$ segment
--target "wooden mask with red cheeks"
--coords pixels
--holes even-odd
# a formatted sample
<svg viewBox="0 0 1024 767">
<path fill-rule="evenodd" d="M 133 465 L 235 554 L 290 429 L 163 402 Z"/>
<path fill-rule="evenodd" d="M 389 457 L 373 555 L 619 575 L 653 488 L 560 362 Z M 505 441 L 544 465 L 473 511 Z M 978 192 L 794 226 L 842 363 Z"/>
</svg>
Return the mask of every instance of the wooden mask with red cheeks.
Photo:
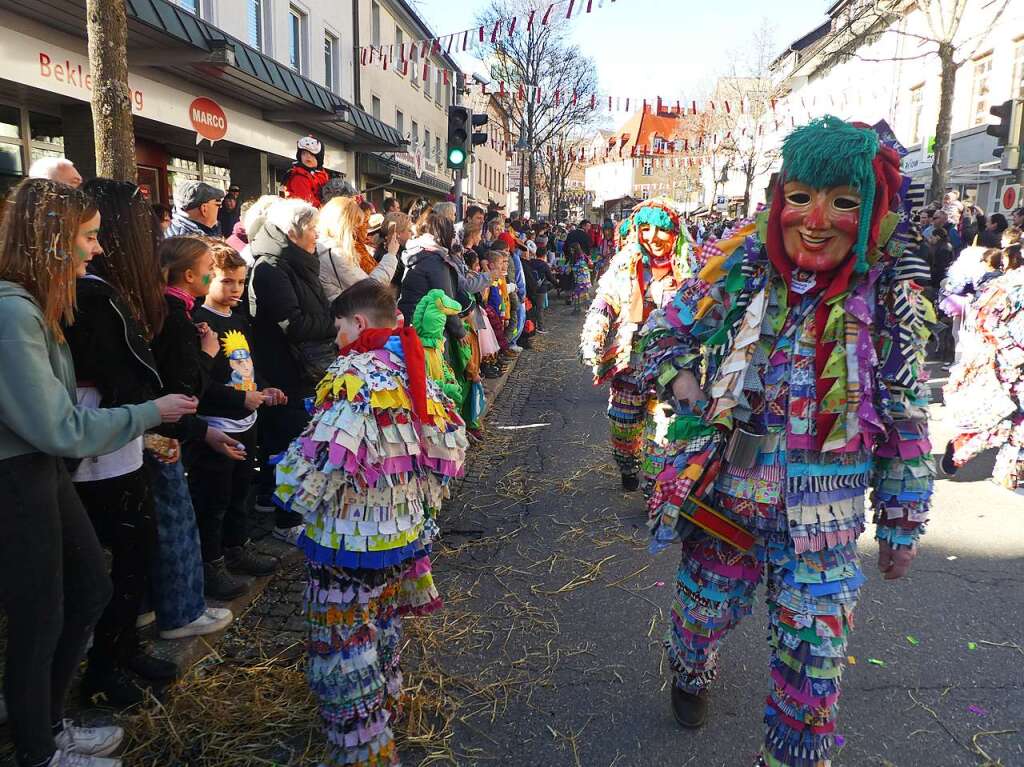
<svg viewBox="0 0 1024 767">
<path fill-rule="evenodd" d="M 678 233 L 650 224 L 643 224 L 638 229 L 638 238 L 644 250 L 649 254 L 651 265 L 657 268 L 663 268 L 671 265 L 678 237 Z"/>
<path fill-rule="evenodd" d="M 784 202 L 781 213 L 781 222 L 785 251 L 790 259 L 798 268 L 813 272 L 827 272 L 836 268 L 850 257 L 858 236 L 861 212 L 861 194 L 851 186 L 836 186 L 818 189 L 799 181 L 788 181 L 783 186 Z"/>
</svg>

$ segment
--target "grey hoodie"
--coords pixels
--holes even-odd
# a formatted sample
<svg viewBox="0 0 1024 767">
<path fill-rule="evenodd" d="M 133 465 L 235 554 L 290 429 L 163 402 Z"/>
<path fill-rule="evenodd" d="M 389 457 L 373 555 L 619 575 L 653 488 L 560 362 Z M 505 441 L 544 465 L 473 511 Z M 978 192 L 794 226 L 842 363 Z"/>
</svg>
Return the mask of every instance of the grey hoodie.
<svg viewBox="0 0 1024 767">
<path fill-rule="evenodd" d="M 23 287 L 15 283 L 0 280 L 0 460 L 36 452 L 59 457 L 79 458 L 105 454 L 116 450 L 162 422 L 159 411 L 153 402 L 107 409 L 85 408 L 76 405 L 76 381 L 72 358 L 67 344 L 58 341 L 46 326 L 39 306 Z"/>
</svg>

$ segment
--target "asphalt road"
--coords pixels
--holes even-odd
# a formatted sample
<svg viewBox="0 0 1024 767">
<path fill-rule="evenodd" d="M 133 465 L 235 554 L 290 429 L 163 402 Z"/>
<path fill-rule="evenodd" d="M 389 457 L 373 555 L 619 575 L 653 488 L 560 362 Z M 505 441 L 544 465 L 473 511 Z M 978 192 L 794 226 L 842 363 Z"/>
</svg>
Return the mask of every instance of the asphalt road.
<svg viewBox="0 0 1024 767">
<path fill-rule="evenodd" d="M 431 628 L 432 663 L 440 672 L 455 732 L 444 747 L 458 765 L 744 767 L 750 764 L 759 744 L 761 711 L 768 684 L 764 602 L 725 645 L 709 723 L 696 734 L 675 726 L 668 703 L 669 676 L 660 645 L 672 596 L 676 555 L 672 549 L 654 557 L 648 554 L 644 511 L 639 494 L 624 495 L 606 447 L 605 391 L 591 388 L 588 373 L 576 363 L 574 350 L 580 319 L 560 306 L 551 313 L 551 333 L 521 359 L 489 422 L 490 440 L 472 454 L 467 480 L 441 522 L 445 537 L 435 556 L 435 575 L 448 603 L 444 618 Z M 862 562 L 868 574 L 848 652 L 857 660 L 846 671 L 838 728 L 846 741 L 833 764 L 950 767 L 958 765 L 1024 765 L 1024 499 L 986 482 L 982 464 L 938 483 L 932 520 L 910 577 L 894 584 L 882 581 L 873 565 L 877 550 L 869 533 L 861 537 Z M 434 763 L 423 750 L 406 748 L 405 763 Z M 935 406 L 935 445 L 944 444 L 942 406 Z"/>
</svg>

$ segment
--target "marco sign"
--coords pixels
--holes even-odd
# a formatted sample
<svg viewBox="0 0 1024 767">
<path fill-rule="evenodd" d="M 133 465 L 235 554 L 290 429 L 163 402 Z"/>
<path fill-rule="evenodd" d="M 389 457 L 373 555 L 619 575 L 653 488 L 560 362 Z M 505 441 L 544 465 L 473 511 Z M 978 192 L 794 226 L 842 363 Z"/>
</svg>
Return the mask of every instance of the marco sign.
<svg viewBox="0 0 1024 767">
<path fill-rule="evenodd" d="M 223 108 L 212 99 L 201 97 L 193 100 L 189 106 L 189 119 L 197 134 L 196 141 L 197 145 L 204 139 L 210 141 L 211 145 L 215 142 L 224 138 L 228 128 L 228 120 Z"/>
</svg>

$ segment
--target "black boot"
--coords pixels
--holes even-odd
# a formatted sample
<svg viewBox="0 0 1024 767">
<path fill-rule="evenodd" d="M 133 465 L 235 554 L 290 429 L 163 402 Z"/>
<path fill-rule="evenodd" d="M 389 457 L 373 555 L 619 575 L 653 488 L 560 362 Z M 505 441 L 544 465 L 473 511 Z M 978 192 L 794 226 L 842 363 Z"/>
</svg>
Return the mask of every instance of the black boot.
<svg viewBox="0 0 1024 767">
<path fill-rule="evenodd" d="M 225 552 L 225 558 L 228 569 L 232 572 L 253 576 L 264 576 L 272 574 L 277 570 L 279 562 L 276 558 L 258 553 L 249 540 L 241 546 L 235 547 L 226 547 Z"/>
<path fill-rule="evenodd" d="M 940 461 L 940 466 L 943 472 L 948 476 L 952 477 L 957 473 L 958 469 L 953 460 L 954 449 L 954 445 L 951 440 L 947 445 L 943 456 Z"/>
<path fill-rule="evenodd" d="M 622 488 L 628 492 L 633 492 L 639 489 L 640 485 L 639 477 L 635 474 L 622 474 L 621 477 Z"/>
<path fill-rule="evenodd" d="M 708 702 L 708 696 L 707 689 L 695 694 L 684 691 L 673 683 L 671 693 L 671 704 L 676 721 L 683 727 L 693 729 L 703 726 L 707 720 Z"/>
<path fill-rule="evenodd" d="M 226 568 L 225 557 L 221 558 L 215 561 L 203 564 L 205 586 L 204 591 L 206 597 L 222 601 L 230 601 L 243 595 L 248 589 L 248 585 L 243 581 L 234 577 Z"/>
<path fill-rule="evenodd" d="M 123 709 L 143 703 L 146 699 L 146 691 L 150 687 L 138 683 L 123 671 L 119 669 L 107 672 L 94 672 L 88 669 L 82 679 L 80 689 L 82 704 L 88 706 Z"/>
<path fill-rule="evenodd" d="M 179 671 L 177 664 L 145 653 L 140 650 L 125 664 L 128 669 L 142 678 L 150 681 L 166 683 L 174 681 L 178 677 Z"/>
</svg>

